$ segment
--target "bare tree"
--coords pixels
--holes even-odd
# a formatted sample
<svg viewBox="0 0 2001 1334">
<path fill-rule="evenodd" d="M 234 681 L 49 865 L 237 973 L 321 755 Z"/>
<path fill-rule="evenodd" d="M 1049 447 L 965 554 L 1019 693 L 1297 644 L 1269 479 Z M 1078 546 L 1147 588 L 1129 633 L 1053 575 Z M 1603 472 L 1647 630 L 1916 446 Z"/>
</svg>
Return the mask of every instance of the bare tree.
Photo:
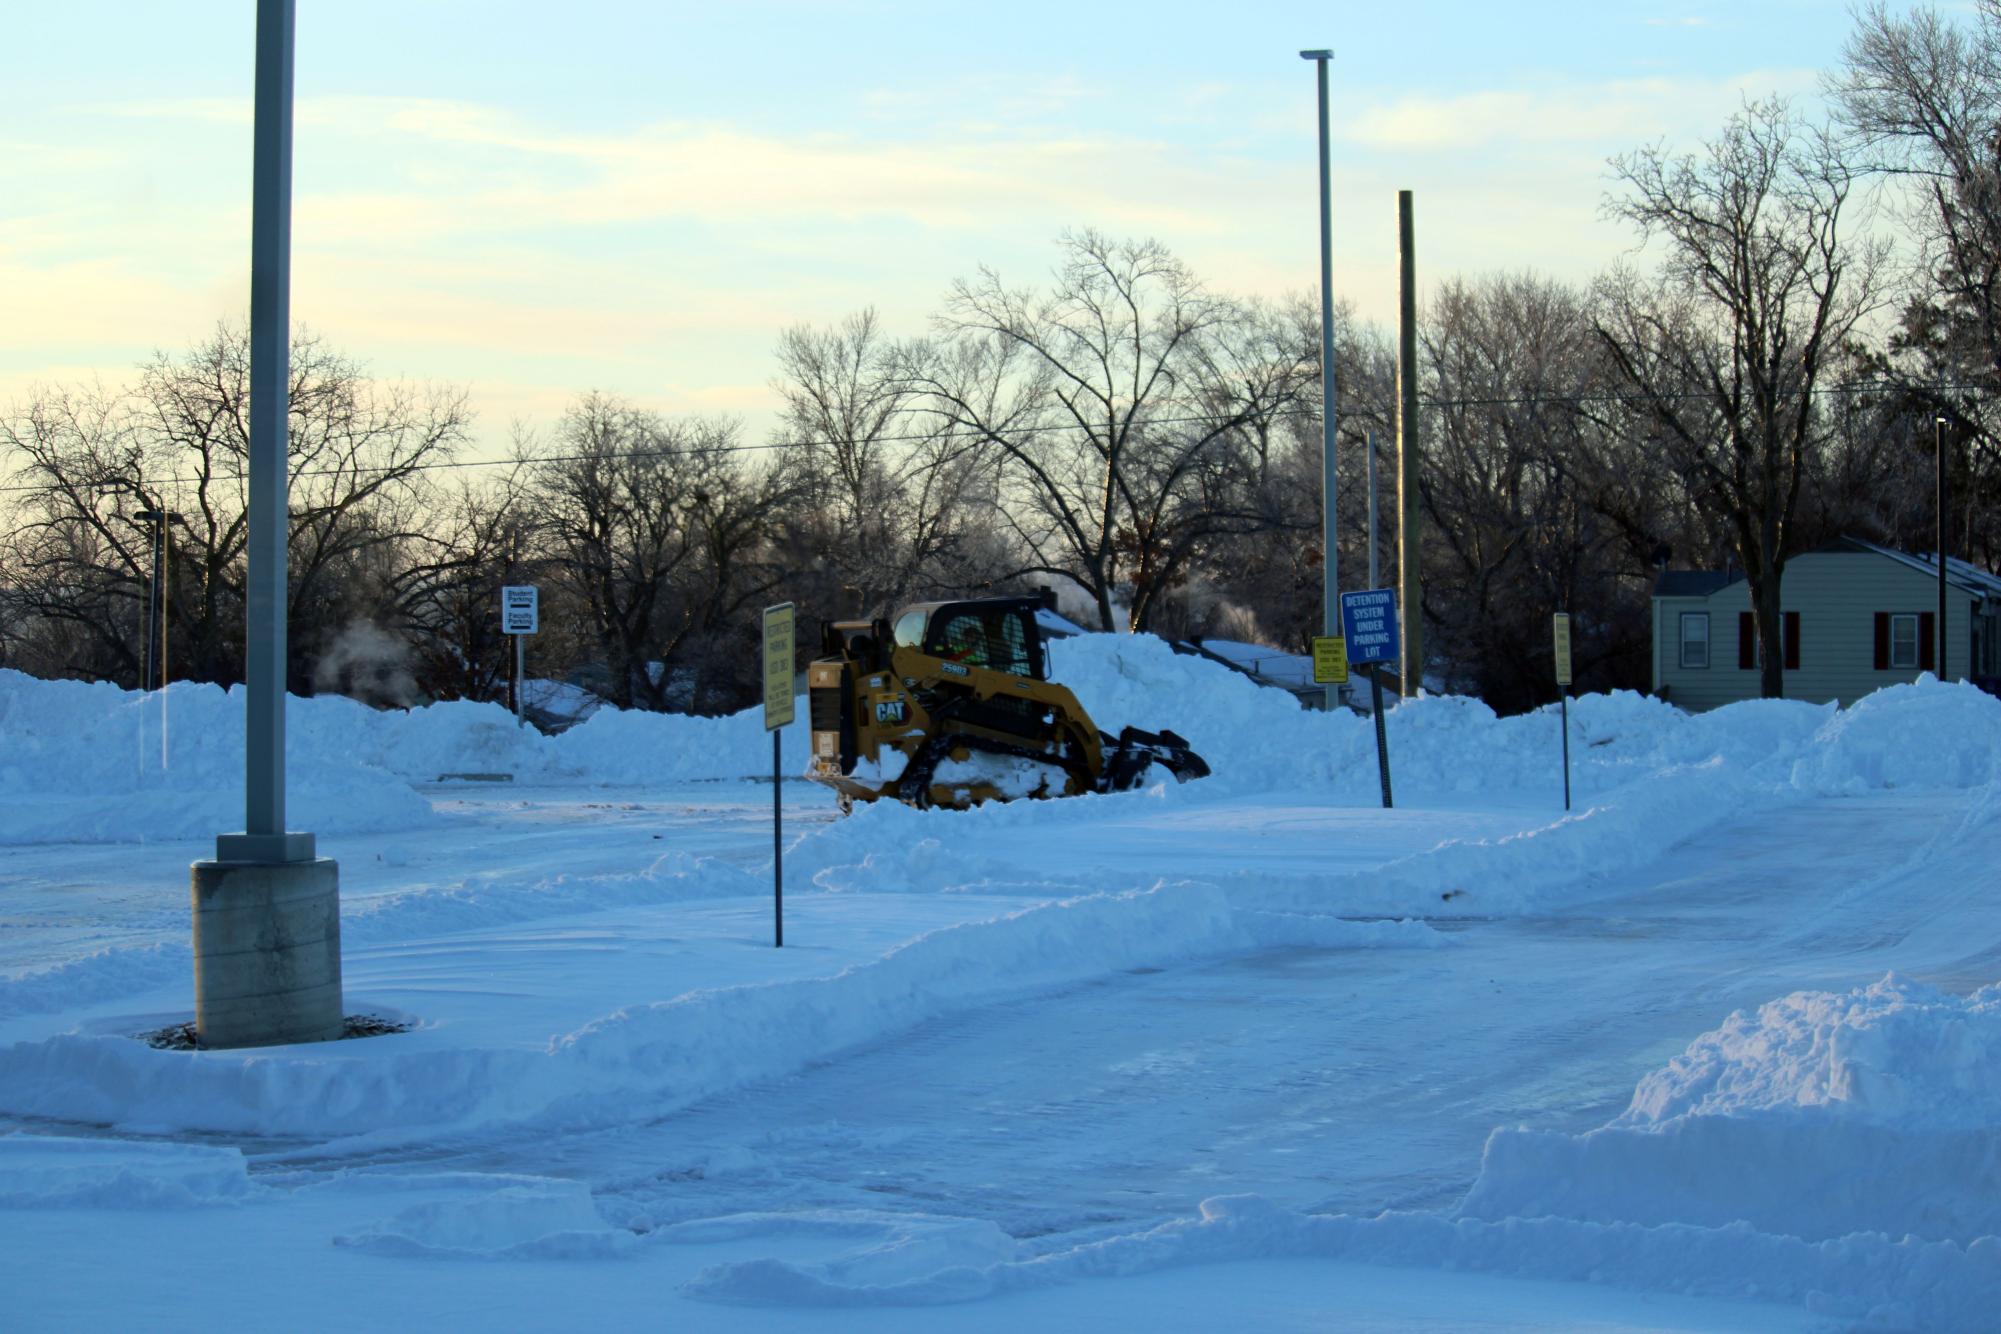
<svg viewBox="0 0 2001 1334">
<path fill-rule="evenodd" d="M 1902 184 L 1909 232 L 1919 241 L 1919 279 L 1905 299 L 1898 336 L 1874 369 L 1899 387 L 1902 402 L 1889 404 L 1888 430 L 1918 444 L 1902 458 L 1900 490 L 1923 491 L 1931 469 L 1931 419 L 1941 413 L 1953 421 L 1952 493 L 1963 516 L 1963 551 L 1991 563 L 2001 558 L 2001 537 L 1993 518 L 2001 488 L 2001 286 L 2001 1 L 1976 0 L 1970 25 L 1953 24 L 1935 10 L 1920 8 L 1894 13 L 1880 2 L 1859 10 L 1841 69 L 1828 79 L 1864 165 Z M 1910 516 L 1887 515 L 1888 527 L 1902 526 Z M 1926 522 L 1937 517 L 1924 505 Z"/>
<path fill-rule="evenodd" d="M 513 646 L 500 627 L 498 591 L 503 585 L 538 582 L 539 564 L 519 463 L 496 477 L 461 480 L 453 490 L 436 495 L 429 507 L 423 533 L 400 544 L 386 573 L 383 597 L 397 628 L 411 644 L 416 685 L 431 698 L 489 700 L 503 697 L 511 671 Z M 536 642 L 538 658 L 559 660 L 568 657 L 562 625 L 552 622 Z"/>
<path fill-rule="evenodd" d="M 1645 653 L 1649 542 L 1637 541 L 1601 507 L 1600 478 L 1623 471 L 1622 463 L 1606 457 L 1607 440 L 1591 416 L 1591 399 L 1603 390 L 1605 362 L 1595 339 L 1586 296 L 1550 279 L 1517 274 L 1446 280 L 1427 309 L 1420 336 L 1426 393 L 1432 401 L 1420 485 L 1427 534 L 1426 613 L 1459 684 L 1501 709 L 1530 707 L 1554 697 L 1548 629 L 1552 611 L 1572 612 L 1577 676 L 1591 684 L 1623 684 L 1621 668 Z"/>
<path fill-rule="evenodd" d="M 1256 339 L 1232 346 L 1223 335 L 1245 325 L 1242 307 L 1206 292 L 1182 263 L 1156 242 L 1116 242 L 1088 230 L 1061 238 L 1063 261 L 1047 294 L 1011 289 L 991 269 L 955 284 L 938 322 L 941 338 L 906 350 L 901 379 L 946 429 L 976 439 L 1003 489 L 1002 516 L 1025 555 L 1016 573 L 1070 579 L 1092 600 L 1101 628 L 1113 628 L 1115 595 L 1130 596 L 1129 624 L 1142 629 L 1163 590 L 1172 586 L 1207 538 L 1268 521 L 1245 502 L 1241 453 L 1247 426 L 1298 392 L 1292 378 L 1247 375 L 1239 357 Z M 1297 367 L 1297 349 L 1277 353 Z"/>
<path fill-rule="evenodd" d="M 141 601 L 150 571 L 150 543 L 129 518 L 134 509 L 176 512 L 165 583 L 179 676 L 228 684 L 241 679 L 243 562 L 247 534 L 248 350 L 244 331 L 225 326 L 184 355 L 156 357 L 129 392 L 82 388 L 48 390 L 0 420 L 0 445 L 10 456 L 28 520 L 18 537 L 16 590 L 38 617 L 72 626 L 72 656 L 59 670 L 136 681 Z M 306 336 L 293 344 L 289 395 L 290 469 L 291 683 L 304 689 L 325 628 L 343 622 L 346 574 L 373 549 L 394 545 L 419 527 L 424 471 L 463 445 L 470 419 L 462 390 L 372 381 L 352 362 Z"/>
<path fill-rule="evenodd" d="M 896 350 L 880 330 L 874 310 L 864 310 L 833 329 L 791 328 L 780 338 L 780 391 L 786 403 L 785 426 L 807 496 L 800 519 L 826 576 L 806 594 L 815 606 L 855 614 L 884 610 L 919 590 L 952 589 L 990 573 L 966 568 L 978 515 L 968 500 L 982 488 L 975 442 L 937 428 L 935 419 L 919 412 L 916 392 L 896 373 Z"/>
<path fill-rule="evenodd" d="M 1830 365 L 1879 300 L 1885 251 L 1853 213 L 1856 179 L 1830 130 L 1801 121 L 1782 99 L 1746 106 L 1700 154 L 1676 155 L 1657 144 L 1612 161 L 1626 189 L 1607 208 L 1662 244 L 1659 272 L 1650 280 L 1626 269 L 1601 282 L 1595 329 L 1623 384 L 1635 397 L 1636 413 L 1656 429 L 1694 499 L 1724 516 L 1749 582 L 1762 661 L 1761 693 L 1772 698 L 1784 691 L 1780 588 L 1787 559 L 1798 549 L 1793 526 L 1811 460 L 1826 430 L 1815 400 Z"/>
<path fill-rule="evenodd" d="M 618 707 L 660 709 L 736 701 L 733 690 L 716 688 L 717 673 L 734 680 L 742 671 L 713 661 L 716 647 L 744 629 L 740 612 L 779 582 L 783 570 L 766 558 L 786 506 L 798 496 L 793 476 L 781 463 L 749 463 L 735 422 L 714 420 L 674 423 L 611 396 L 591 392 L 566 412 L 547 453 L 527 458 L 529 482 L 551 577 L 577 606 L 608 669 L 608 695 Z"/>
<path fill-rule="evenodd" d="M 136 684 L 145 634 L 142 607 L 150 574 L 148 534 L 128 517 L 134 509 L 158 508 L 159 487 L 147 474 L 145 451 L 133 433 L 128 406 L 120 396 L 95 385 L 48 390 L 0 421 L 0 438 L 15 465 L 11 478 L 23 488 L 17 508 L 22 518 L 9 540 L 3 574 L 20 644 L 35 643 L 40 651 L 23 661 L 32 671 Z"/>
</svg>

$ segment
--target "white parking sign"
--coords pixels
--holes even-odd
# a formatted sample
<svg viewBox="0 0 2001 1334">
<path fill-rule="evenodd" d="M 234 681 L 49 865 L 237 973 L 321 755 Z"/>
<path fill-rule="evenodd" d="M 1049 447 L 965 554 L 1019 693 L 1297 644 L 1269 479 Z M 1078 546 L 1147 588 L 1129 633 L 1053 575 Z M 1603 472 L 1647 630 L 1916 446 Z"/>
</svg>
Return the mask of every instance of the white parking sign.
<svg viewBox="0 0 2001 1334">
<path fill-rule="evenodd" d="M 503 633 L 514 635 L 535 634 L 539 629 L 539 599 L 537 586 L 503 586 L 501 602 L 502 626 Z"/>
</svg>

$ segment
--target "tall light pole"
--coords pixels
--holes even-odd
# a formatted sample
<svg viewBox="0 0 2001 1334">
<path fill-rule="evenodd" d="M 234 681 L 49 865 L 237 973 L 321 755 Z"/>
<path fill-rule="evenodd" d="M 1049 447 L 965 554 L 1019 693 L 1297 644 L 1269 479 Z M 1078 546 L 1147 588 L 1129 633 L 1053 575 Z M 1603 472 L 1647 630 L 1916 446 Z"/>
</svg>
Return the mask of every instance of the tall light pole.
<svg viewBox="0 0 2001 1334">
<path fill-rule="evenodd" d="M 1329 149 L 1329 64 L 1334 56 L 1332 50 L 1304 50 L 1299 56 L 1316 64 L 1318 101 L 1319 211 L 1321 276 L 1321 389 L 1323 432 L 1323 579 L 1322 634 L 1331 638 L 1341 633 L 1337 550 L 1336 399 L 1331 261 L 1331 195 Z M 1329 683 L 1325 689 L 1324 709 L 1331 711 L 1339 706 L 1339 686 Z"/>
<path fill-rule="evenodd" d="M 251 237 L 249 459 L 246 605 L 245 821 L 243 831 L 218 834 L 215 859 L 191 866 L 197 1043 L 215 1047 L 262 1046 L 339 1038 L 343 1030 L 337 865 L 316 855 L 314 835 L 286 828 L 285 737 L 287 611 L 289 308 L 295 0 L 257 0 L 256 19 Z"/>
<path fill-rule="evenodd" d="M 246 595 L 246 817 L 243 835 L 221 835 L 218 856 L 225 860 L 284 862 L 309 860 L 315 855 L 311 834 L 288 835 L 286 825 L 285 714 L 287 639 L 289 304 L 295 8 L 293 0 L 259 0 L 257 9 L 251 282 L 248 523 Z"/>
</svg>

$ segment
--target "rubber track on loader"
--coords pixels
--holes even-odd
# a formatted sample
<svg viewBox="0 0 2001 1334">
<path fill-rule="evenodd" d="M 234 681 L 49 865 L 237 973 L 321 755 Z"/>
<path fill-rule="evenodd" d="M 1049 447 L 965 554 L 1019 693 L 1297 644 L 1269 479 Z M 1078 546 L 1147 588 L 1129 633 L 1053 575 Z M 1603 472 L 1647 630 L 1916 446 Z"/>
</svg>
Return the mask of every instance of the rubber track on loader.
<svg viewBox="0 0 2001 1334">
<path fill-rule="evenodd" d="M 967 733 L 949 732 L 930 736 L 906 768 L 898 783 L 898 798 L 921 809 L 931 807 L 930 790 L 937 767 L 955 746 L 992 754 L 1023 758 L 1060 769 L 1077 781 L 1082 790 L 1092 790 L 1094 785 L 1074 766 L 1043 751 Z"/>
</svg>

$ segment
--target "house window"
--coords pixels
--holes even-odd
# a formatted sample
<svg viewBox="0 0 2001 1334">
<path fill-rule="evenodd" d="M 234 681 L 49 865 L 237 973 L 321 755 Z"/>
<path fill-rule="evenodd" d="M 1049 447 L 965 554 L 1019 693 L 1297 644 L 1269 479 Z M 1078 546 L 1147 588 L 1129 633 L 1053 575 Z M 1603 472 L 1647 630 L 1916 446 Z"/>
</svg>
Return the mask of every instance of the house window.
<svg viewBox="0 0 2001 1334">
<path fill-rule="evenodd" d="M 1890 631 L 1890 668 L 1895 669 L 1916 669 L 1919 665 L 1919 617 L 1914 614 L 1893 614 L 1889 617 Z"/>
<path fill-rule="evenodd" d="M 1679 665 L 1683 668 L 1707 668 L 1709 664 L 1709 613 L 1681 613 L 1680 618 L 1680 644 Z"/>
</svg>

